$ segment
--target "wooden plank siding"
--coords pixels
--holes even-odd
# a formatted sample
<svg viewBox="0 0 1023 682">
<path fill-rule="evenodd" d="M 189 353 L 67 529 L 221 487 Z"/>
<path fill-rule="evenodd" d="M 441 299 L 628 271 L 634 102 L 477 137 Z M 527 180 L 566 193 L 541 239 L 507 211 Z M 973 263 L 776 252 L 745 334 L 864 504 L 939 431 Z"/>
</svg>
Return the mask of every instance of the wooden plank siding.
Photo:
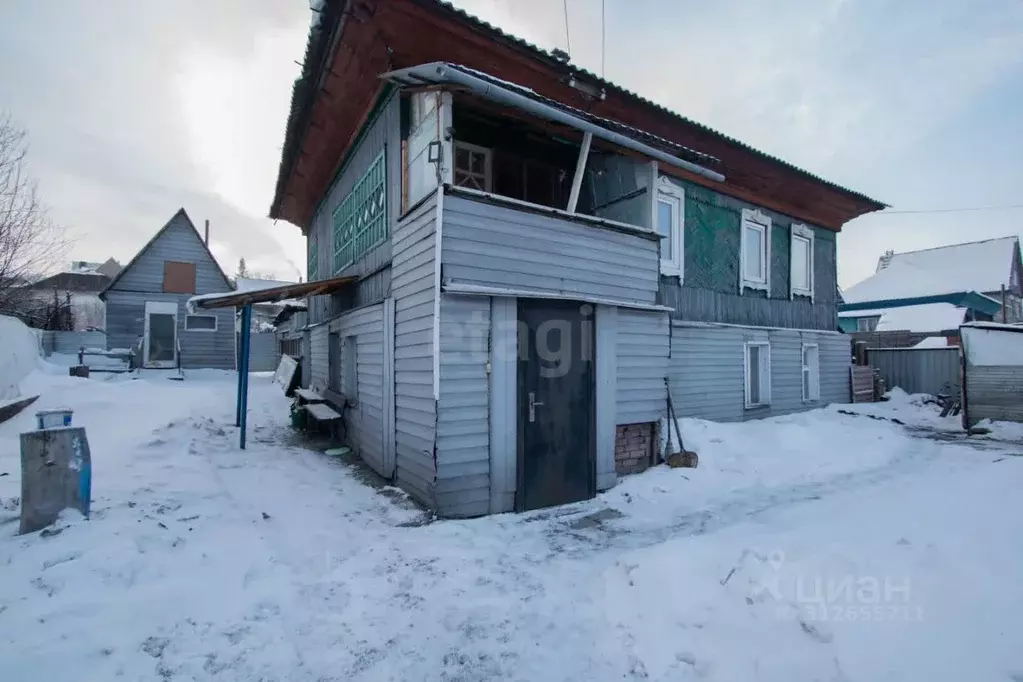
<svg viewBox="0 0 1023 682">
<path fill-rule="evenodd" d="M 490 327 L 490 297 L 444 295 L 441 300 L 440 369 L 440 394 L 437 406 L 437 472 L 436 495 L 438 513 L 449 517 L 485 515 L 490 509 L 489 397 Z"/>
<path fill-rule="evenodd" d="M 342 339 L 354 336 L 356 345 L 356 376 L 357 394 L 355 401 L 344 413 L 349 443 L 364 461 L 379 474 L 389 478 L 393 473 L 384 469 L 384 368 L 383 361 L 384 339 L 383 303 L 377 303 L 354 310 L 330 321 L 327 327 L 330 333 L 337 333 Z M 331 368 L 339 377 L 337 385 L 341 387 L 347 385 L 342 368 Z"/>
<path fill-rule="evenodd" d="M 391 272 L 391 283 L 395 304 L 395 431 L 396 479 L 399 485 L 416 499 L 432 508 L 436 506 L 435 493 L 436 468 L 434 454 L 436 434 L 436 406 L 433 389 L 433 339 L 435 280 L 435 251 L 436 193 L 402 220 L 393 234 L 393 260 Z"/>
<path fill-rule="evenodd" d="M 670 346 L 669 318 L 667 312 L 640 311 L 622 307 L 618 309 L 616 323 L 615 353 L 617 360 L 617 375 L 615 387 L 616 411 L 616 425 L 657 421 L 666 416 L 667 389 L 665 383 L 668 365 Z"/>
<path fill-rule="evenodd" d="M 828 404 L 849 402 L 850 343 L 848 337 L 842 334 L 800 330 L 750 328 L 722 325 L 689 325 L 674 321 L 672 329 L 671 353 L 668 370 L 672 399 L 679 417 L 695 417 L 719 421 L 737 421 L 782 415 Z M 751 341 L 767 341 L 770 345 L 771 367 L 771 405 L 764 407 L 745 409 L 744 344 Z M 820 400 L 809 402 L 802 401 L 802 344 L 818 344 Z"/>
<path fill-rule="evenodd" d="M 660 277 L 659 302 L 674 309 L 673 317 L 682 320 L 801 329 L 837 330 L 837 274 L 835 233 L 809 224 L 814 234 L 814 300 L 804 297 L 790 298 L 790 225 L 799 220 L 686 182 L 675 180 L 685 191 L 684 275 L 681 284 L 678 277 Z M 739 290 L 741 212 L 744 208 L 758 209 L 767 214 L 772 222 L 770 238 L 770 291 Z"/>
<path fill-rule="evenodd" d="M 194 264 L 195 273 L 195 294 L 228 292 L 231 287 L 184 212 L 180 210 L 164 228 L 135 258 L 105 292 L 107 340 L 107 348 L 136 348 L 145 332 L 145 301 L 175 302 L 177 306 L 177 330 L 181 351 L 181 366 L 186 369 L 199 368 L 234 369 L 236 364 L 235 312 L 233 308 L 198 312 L 203 315 L 214 315 L 217 319 L 217 331 L 185 331 L 186 304 L 192 293 L 164 293 L 165 262 Z"/>
<path fill-rule="evenodd" d="M 400 180 L 402 175 L 400 115 L 400 98 L 395 91 L 388 91 L 363 129 L 357 144 L 350 152 L 316 210 L 307 230 L 307 238 L 316 242 L 317 279 L 326 279 L 333 276 L 357 275 L 362 279 L 356 285 L 337 294 L 310 298 L 309 321 L 315 323 L 328 319 L 352 308 L 380 301 L 390 294 L 390 273 L 382 274 L 391 260 L 393 235 L 401 212 Z M 387 236 L 383 242 L 369 250 L 341 272 L 333 273 L 333 214 L 381 152 L 385 152 L 387 221 Z"/>
<path fill-rule="evenodd" d="M 454 195 L 445 196 L 442 250 L 443 275 L 446 282 L 525 290 L 557 295 L 567 299 L 582 296 L 628 301 L 643 304 L 654 304 L 657 293 L 658 254 L 656 241 L 645 237 Z"/>
</svg>

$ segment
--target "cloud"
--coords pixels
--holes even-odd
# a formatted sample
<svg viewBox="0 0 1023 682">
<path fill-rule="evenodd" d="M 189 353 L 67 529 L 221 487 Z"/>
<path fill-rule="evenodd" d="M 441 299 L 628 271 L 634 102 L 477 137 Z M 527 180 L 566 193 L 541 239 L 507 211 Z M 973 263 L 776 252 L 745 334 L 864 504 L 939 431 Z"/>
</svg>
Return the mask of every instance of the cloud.
<svg viewBox="0 0 1023 682">
<path fill-rule="evenodd" d="M 74 258 L 130 258 L 181 205 L 200 226 L 205 218 L 211 219 L 213 250 L 229 272 L 243 255 L 252 268 L 292 278 L 304 272 L 304 245 L 299 230 L 287 224 L 275 225 L 264 216 L 272 194 L 292 82 L 297 73 L 309 19 L 307 5 L 266 0 L 202 2 L 144 3 L 109 0 L 103 2 L 25 3 L 14 18 L 0 27 L 0 63 L 20 65 L 0 81 L 0 98 L 30 134 L 32 167 L 56 218 L 75 238 Z M 253 78 L 256 63 L 262 71 L 262 80 Z"/>
</svg>

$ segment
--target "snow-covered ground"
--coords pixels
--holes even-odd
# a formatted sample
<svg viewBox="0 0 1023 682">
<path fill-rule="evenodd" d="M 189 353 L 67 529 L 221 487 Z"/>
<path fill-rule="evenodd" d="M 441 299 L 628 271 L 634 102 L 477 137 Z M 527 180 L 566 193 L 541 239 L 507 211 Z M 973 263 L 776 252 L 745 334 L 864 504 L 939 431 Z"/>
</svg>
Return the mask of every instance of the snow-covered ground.
<svg viewBox="0 0 1023 682">
<path fill-rule="evenodd" d="M 1023 444 L 1001 440 L 1008 430 L 980 439 L 957 436 L 955 419 L 942 420 L 916 397 L 897 394 L 889 405 L 844 406 L 757 422 L 726 425 L 683 419 L 686 446 L 700 453 L 699 469 L 654 468 L 587 502 L 550 510 L 464 521 L 433 521 L 393 488 L 370 486 L 361 469 L 303 447 L 287 427 L 287 400 L 265 376 L 253 379 L 249 450 L 237 449 L 233 374 L 191 371 L 183 383 L 157 376 L 72 379 L 51 368 L 26 377 L 21 390 L 42 395 L 26 413 L 0 426 L 0 680 L 611 680 L 1022 680 L 1023 546 L 1018 527 L 1023 511 Z M 72 406 L 75 424 L 87 426 L 94 471 L 93 517 L 87 521 L 68 513 L 52 533 L 17 536 L 18 433 L 31 427 L 34 410 Z"/>
</svg>

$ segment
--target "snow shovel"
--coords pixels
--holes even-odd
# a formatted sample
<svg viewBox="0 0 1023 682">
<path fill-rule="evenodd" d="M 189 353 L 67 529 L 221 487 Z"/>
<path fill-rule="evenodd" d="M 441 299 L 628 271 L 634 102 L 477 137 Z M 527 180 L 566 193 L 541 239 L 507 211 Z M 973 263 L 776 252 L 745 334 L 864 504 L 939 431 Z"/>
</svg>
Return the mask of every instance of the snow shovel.
<svg viewBox="0 0 1023 682">
<path fill-rule="evenodd" d="M 674 426 L 679 443 L 680 452 L 676 453 L 670 453 L 666 459 L 669 466 L 673 468 L 697 468 L 699 459 L 698 454 L 694 451 L 686 450 L 670 394 L 670 386 L 669 384 L 668 397 L 668 404 L 670 420 Z M 671 428 L 669 424 L 668 442 L 670 443 Z"/>
</svg>

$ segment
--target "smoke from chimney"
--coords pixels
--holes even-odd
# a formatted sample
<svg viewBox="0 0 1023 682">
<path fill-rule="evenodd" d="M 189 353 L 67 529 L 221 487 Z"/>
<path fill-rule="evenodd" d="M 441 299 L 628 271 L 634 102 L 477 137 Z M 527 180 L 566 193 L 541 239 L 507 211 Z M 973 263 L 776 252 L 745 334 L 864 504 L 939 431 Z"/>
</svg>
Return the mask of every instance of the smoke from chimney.
<svg viewBox="0 0 1023 682">
<path fill-rule="evenodd" d="M 204 241 L 207 248 L 209 245 L 209 241 L 210 223 L 209 219 L 205 219 L 205 224 Z"/>
</svg>

